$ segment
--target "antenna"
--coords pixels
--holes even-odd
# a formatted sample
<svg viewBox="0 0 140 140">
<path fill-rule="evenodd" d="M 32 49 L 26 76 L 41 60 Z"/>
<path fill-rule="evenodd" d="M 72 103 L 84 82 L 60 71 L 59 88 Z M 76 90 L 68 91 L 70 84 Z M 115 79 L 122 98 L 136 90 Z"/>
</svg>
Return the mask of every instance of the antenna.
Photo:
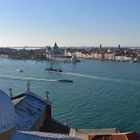
<svg viewBox="0 0 140 140">
<path fill-rule="evenodd" d="M 68 126 L 68 122 L 69 123 L 67 118 L 64 123 L 64 125 Z"/>
<path fill-rule="evenodd" d="M 9 88 L 9 93 L 12 100 L 13 95 L 12 94 L 12 88 Z"/>
<path fill-rule="evenodd" d="M 49 91 L 47 91 L 45 92 L 46 96 L 45 99 L 48 100 L 49 100 Z"/>
<path fill-rule="evenodd" d="M 30 92 L 30 81 L 28 79 L 27 84 L 27 91 L 25 92 Z"/>
</svg>

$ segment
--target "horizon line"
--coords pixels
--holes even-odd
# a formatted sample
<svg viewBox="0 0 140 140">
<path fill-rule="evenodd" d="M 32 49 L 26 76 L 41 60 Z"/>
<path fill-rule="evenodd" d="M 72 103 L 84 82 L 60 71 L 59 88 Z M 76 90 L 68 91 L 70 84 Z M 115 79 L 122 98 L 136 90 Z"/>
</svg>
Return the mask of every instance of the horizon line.
<svg viewBox="0 0 140 140">
<path fill-rule="evenodd" d="M 48 46 L 52 47 L 54 46 L 46 45 L 42 46 L 38 46 L 30 45 L 32 46 L 28 45 L 27 46 L 23 45 L 25 46 L 0 46 L 0 48 L 43 48 L 48 47 Z M 98 46 L 88 46 L 84 45 L 78 46 L 71 45 L 73 46 L 59 46 L 58 44 L 58 47 L 62 48 L 66 48 L 64 47 L 69 48 L 85 48 L 83 47 L 88 48 L 96 48 L 100 47 L 100 45 Z M 119 47 L 124 48 L 140 48 L 140 46 L 136 45 L 138 46 L 134 46 L 130 45 L 132 46 L 124 45 Z M 106 47 L 110 48 L 114 47 L 112 48 L 118 48 L 118 45 L 114 46 L 115 45 L 110 46 L 109 44 L 109 46 L 105 45 L 106 46 L 102 46 L 102 48 L 108 48 Z"/>
</svg>

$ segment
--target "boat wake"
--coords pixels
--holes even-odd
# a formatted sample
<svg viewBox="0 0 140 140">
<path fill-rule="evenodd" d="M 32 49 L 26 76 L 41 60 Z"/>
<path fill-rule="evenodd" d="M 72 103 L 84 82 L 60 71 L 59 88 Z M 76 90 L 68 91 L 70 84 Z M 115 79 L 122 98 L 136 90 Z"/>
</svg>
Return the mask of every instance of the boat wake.
<svg viewBox="0 0 140 140">
<path fill-rule="evenodd" d="M 67 72 L 63 73 L 65 72 L 61 73 L 62 74 L 74 76 L 86 78 L 90 79 L 99 80 L 112 82 L 123 83 L 139 84 L 139 82 L 138 81 L 134 81 L 130 80 L 132 81 L 123 79 L 117 79 L 106 77 L 95 76 L 91 75 L 77 73 Z"/>
<path fill-rule="evenodd" d="M 107 77 L 103 77 L 90 75 L 77 73 L 67 72 L 63 72 L 60 74 L 67 75 L 75 76 L 79 77 L 91 79 L 98 80 L 112 82 L 121 83 L 136 84 L 140 84 L 138 83 L 140 82 L 136 81 L 121 79 L 116 79 Z M 17 76 L 13 75 L 15 76 L 7 75 L 0 75 L 0 78 L 6 79 L 21 80 L 26 81 L 28 80 L 33 81 L 48 82 L 57 82 L 61 80 L 54 79 L 50 79 L 35 77 L 29 77 Z"/>
<path fill-rule="evenodd" d="M 59 80 L 49 79 L 42 78 L 30 77 L 26 77 L 16 76 L 4 75 L 0 75 L 0 78 L 7 79 L 21 80 L 25 81 L 29 80 L 32 81 L 36 81 L 49 82 L 56 82 Z"/>
</svg>

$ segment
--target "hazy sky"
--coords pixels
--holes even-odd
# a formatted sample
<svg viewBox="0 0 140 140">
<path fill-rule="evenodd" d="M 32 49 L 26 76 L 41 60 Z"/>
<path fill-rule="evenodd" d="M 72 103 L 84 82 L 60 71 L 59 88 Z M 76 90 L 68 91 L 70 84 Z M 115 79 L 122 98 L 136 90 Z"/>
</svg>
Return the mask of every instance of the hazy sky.
<svg viewBox="0 0 140 140">
<path fill-rule="evenodd" d="M 60 46 L 99 46 L 100 43 L 104 46 L 117 46 L 118 44 L 130 46 L 140 46 L 140 0 L 0 0 L 0 46 L 23 46 L 27 45 L 32 46 L 38 46 L 53 45 L 55 41 Z"/>
</svg>

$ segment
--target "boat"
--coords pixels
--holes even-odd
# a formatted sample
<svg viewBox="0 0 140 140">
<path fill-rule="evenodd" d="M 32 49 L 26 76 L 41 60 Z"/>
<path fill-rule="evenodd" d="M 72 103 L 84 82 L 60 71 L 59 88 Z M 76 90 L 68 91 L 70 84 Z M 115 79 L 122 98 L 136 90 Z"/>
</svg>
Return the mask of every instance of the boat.
<svg viewBox="0 0 140 140">
<path fill-rule="evenodd" d="M 51 66 L 50 68 L 45 68 L 44 70 L 57 72 L 63 72 L 60 68 L 56 69 Z"/>
<path fill-rule="evenodd" d="M 72 83 L 73 83 L 73 80 L 63 79 L 57 81 L 59 81 L 59 82 Z"/>
<path fill-rule="evenodd" d="M 18 72 L 23 72 L 23 70 L 21 69 L 17 69 Z"/>
</svg>

